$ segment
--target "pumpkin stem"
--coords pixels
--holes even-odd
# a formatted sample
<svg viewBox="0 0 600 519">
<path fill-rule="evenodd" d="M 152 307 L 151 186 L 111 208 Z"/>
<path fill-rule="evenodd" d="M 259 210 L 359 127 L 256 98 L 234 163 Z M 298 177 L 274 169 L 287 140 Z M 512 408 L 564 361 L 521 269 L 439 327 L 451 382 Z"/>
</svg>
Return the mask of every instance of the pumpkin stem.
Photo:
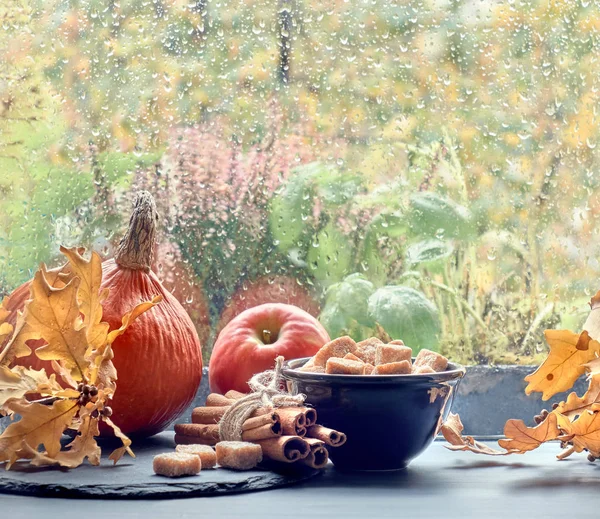
<svg viewBox="0 0 600 519">
<path fill-rule="evenodd" d="M 115 255 L 115 262 L 122 267 L 134 270 L 143 270 L 148 271 L 152 261 L 158 215 L 155 203 L 151 194 L 146 191 L 141 191 L 137 193 L 134 203 L 133 211 L 130 218 L 129 226 L 126 233 L 120 242 Z"/>
</svg>

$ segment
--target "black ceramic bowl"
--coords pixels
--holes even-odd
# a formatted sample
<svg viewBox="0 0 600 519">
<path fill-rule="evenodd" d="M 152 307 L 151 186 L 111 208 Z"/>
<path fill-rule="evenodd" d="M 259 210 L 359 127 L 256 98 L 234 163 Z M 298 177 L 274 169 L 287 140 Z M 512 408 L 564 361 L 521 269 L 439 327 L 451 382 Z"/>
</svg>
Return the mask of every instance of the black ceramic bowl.
<svg viewBox="0 0 600 519">
<path fill-rule="evenodd" d="M 450 362 L 447 371 L 433 374 L 364 376 L 324 374 L 294 371 L 307 362 L 308 358 L 288 361 L 285 365 L 282 373 L 292 394 L 302 393 L 306 395 L 306 402 L 317 410 L 319 424 L 343 432 L 347 435 L 347 442 L 341 447 L 329 449 L 331 459 L 337 468 L 344 470 L 397 470 L 405 468 L 411 460 L 420 454 L 431 444 L 441 422 L 448 414 L 460 380 L 465 375 L 465 367 Z"/>
</svg>

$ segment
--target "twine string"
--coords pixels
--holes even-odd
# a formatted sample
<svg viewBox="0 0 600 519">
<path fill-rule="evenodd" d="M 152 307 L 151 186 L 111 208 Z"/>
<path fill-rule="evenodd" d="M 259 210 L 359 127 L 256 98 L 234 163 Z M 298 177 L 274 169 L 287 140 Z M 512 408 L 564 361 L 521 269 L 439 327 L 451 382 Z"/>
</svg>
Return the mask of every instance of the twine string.
<svg viewBox="0 0 600 519">
<path fill-rule="evenodd" d="M 280 356 L 276 358 L 275 370 L 268 370 L 253 376 L 248 383 L 252 392 L 233 403 L 224 414 L 219 423 L 219 436 L 222 441 L 242 441 L 242 426 L 255 410 L 264 407 L 270 408 L 285 407 L 299 407 L 303 405 L 306 397 L 302 394 L 291 395 L 280 390 L 281 371 L 283 366 L 284 358 Z"/>
</svg>

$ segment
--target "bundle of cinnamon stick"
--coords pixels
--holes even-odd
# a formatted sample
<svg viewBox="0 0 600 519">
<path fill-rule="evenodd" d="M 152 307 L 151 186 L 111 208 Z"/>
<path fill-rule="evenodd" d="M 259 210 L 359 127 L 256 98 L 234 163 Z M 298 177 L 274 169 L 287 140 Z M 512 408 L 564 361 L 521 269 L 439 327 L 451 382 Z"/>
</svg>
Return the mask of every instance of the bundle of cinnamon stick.
<svg viewBox="0 0 600 519">
<path fill-rule="evenodd" d="M 325 446 L 338 447 L 345 443 L 346 437 L 343 433 L 329 429 L 317 424 L 317 414 L 315 409 L 307 407 L 284 407 L 280 408 L 258 408 L 242 425 L 242 440 L 260 444 L 263 452 L 263 459 L 273 462 L 286 463 L 295 463 L 319 469 L 324 467 L 328 461 L 328 452 Z M 219 421 L 232 403 L 247 395 L 234 391 L 229 391 L 225 395 L 215 394 L 208 395 L 205 407 L 195 408 L 192 413 L 192 424 L 175 424 L 175 443 L 180 444 L 201 444 L 214 446 L 220 441 L 219 432 Z"/>
</svg>

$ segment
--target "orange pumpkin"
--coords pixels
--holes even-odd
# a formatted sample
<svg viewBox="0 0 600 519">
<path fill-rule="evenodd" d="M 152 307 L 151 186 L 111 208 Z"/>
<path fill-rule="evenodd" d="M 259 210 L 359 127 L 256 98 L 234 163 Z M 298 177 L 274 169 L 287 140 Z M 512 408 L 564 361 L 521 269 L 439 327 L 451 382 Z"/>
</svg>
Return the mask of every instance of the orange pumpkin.
<svg viewBox="0 0 600 519">
<path fill-rule="evenodd" d="M 201 345 L 193 323 L 179 302 L 161 283 L 155 273 L 150 270 L 155 234 L 157 215 L 154 201 L 148 192 L 140 192 L 137 197 L 127 233 L 120 243 L 114 258 L 102 263 L 103 277 L 102 288 L 109 288 L 109 294 L 103 305 L 103 319 L 113 330 L 121 325 L 121 317 L 138 303 L 160 295 L 163 299 L 158 305 L 138 318 L 113 344 L 114 356 L 113 361 L 118 373 L 117 388 L 111 404 L 113 411 L 112 419 L 126 434 L 134 436 L 149 436 L 160 432 L 185 411 L 195 396 L 202 377 L 202 358 Z M 8 309 L 14 311 L 7 321 L 16 321 L 16 310 L 21 310 L 29 294 L 29 286 L 25 283 L 10 296 Z M 50 364 L 32 355 L 15 360 L 17 364 L 39 368 L 44 367 L 51 372 Z M 44 341 L 31 341 L 27 344 L 34 349 Z"/>
</svg>

